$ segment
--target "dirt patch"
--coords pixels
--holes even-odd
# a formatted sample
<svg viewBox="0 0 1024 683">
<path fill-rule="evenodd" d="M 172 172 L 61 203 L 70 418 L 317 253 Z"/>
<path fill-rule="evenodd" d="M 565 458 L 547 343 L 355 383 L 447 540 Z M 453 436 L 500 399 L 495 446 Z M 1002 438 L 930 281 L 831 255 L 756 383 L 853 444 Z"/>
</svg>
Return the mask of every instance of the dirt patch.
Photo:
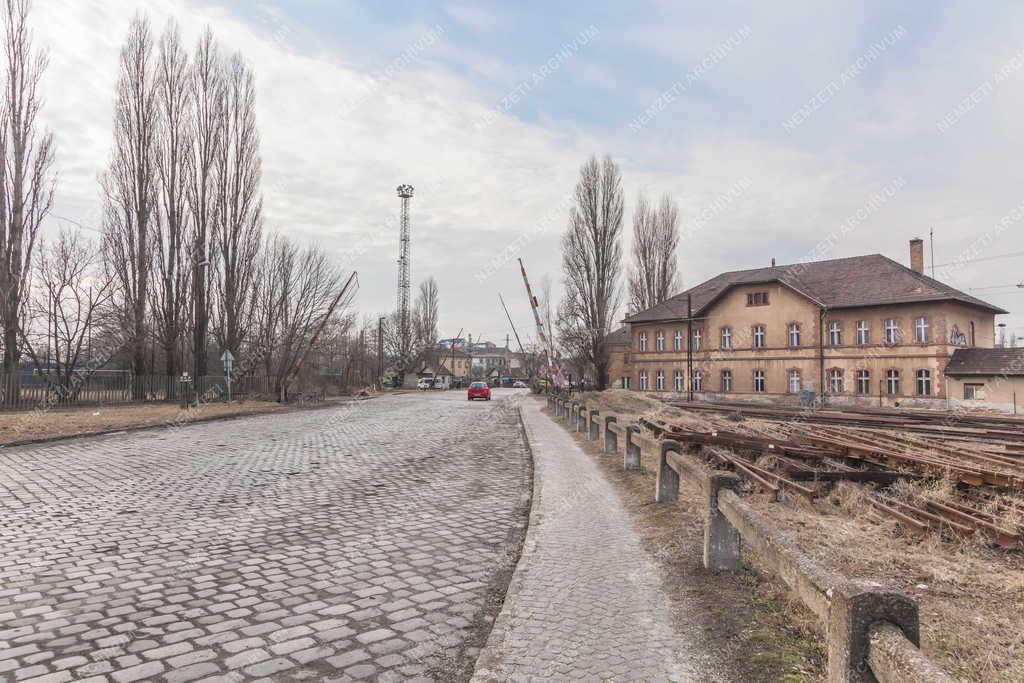
<svg viewBox="0 0 1024 683">
<path fill-rule="evenodd" d="M 703 531 L 702 498 L 692 487 L 683 487 L 677 505 L 654 505 L 655 476 L 652 461 L 644 457 L 640 473 L 623 471 L 621 455 L 603 455 L 597 444 L 574 432 L 574 437 L 584 451 L 596 458 L 607 478 L 615 487 L 635 523 L 645 549 L 659 566 L 666 591 L 672 598 L 672 615 L 679 629 L 692 628 L 696 621 L 702 631 L 702 640 L 717 656 L 725 670 L 720 673 L 728 681 L 820 681 L 824 678 L 826 658 L 824 643 L 815 616 L 800 603 L 791 599 L 786 586 L 763 571 L 748 556 L 742 570 L 736 573 L 710 572 L 702 568 Z M 630 392 L 621 391 L 625 400 L 612 397 L 607 409 L 623 413 L 644 412 Z M 665 405 L 652 400 L 661 409 Z"/>
<path fill-rule="evenodd" d="M 0 445 L 38 439 L 46 439 L 84 435 L 112 430 L 154 426 L 171 423 L 175 424 L 230 416 L 274 412 L 287 409 L 279 403 L 264 401 L 249 401 L 245 403 L 209 403 L 184 409 L 174 404 L 123 405 L 106 407 L 98 406 L 66 409 L 37 410 L 22 412 L 0 413 Z"/>
</svg>

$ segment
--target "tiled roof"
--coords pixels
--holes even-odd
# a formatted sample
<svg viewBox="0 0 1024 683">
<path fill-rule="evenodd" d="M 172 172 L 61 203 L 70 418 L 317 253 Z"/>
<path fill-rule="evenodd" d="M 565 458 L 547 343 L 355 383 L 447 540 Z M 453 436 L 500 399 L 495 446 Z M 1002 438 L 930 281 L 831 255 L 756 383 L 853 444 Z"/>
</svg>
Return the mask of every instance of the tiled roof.
<svg viewBox="0 0 1024 683">
<path fill-rule="evenodd" d="M 935 301 L 957 301 L 1002 315 L 1006 311 L 915 271 L 880 254 L 769 267 L 723 273 L 675 296 L 654 307 L 627 317 L 625 321 L 631 323 L 684 319 L 687 315 L 687 295 L 692 296 L 693 316 L 702 316 L 712 303 L 733 286 L 779 282 L 829 309 Z"/>
<path fill-rule="evenodd" d="M 966 375 L 1001 376 L 1024 376 L 1024 348 L 972 348 L 968 349 L 957 349 L 951 357 L 944 374 L 952 376 Z"/>
<path fill-rule="evenodd" d="M 623 326 L 607 334 L 606 341 L 607 344 L 623 344 L 628 345 L 630 342 L 627 327 Z"/>
</svg>

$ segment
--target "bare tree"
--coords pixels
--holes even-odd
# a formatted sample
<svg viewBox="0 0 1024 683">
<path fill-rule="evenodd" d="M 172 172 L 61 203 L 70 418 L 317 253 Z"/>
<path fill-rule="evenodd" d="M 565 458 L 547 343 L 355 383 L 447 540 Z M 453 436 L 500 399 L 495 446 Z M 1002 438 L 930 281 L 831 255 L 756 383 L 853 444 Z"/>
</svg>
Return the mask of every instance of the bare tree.
<svg viewBox="0 0 1024 683">
<path fill-rule="evenodd" d="M 678 206 L 667 194 L 663 195 L 657 207 L 651 206 L 643 193 L 639 193 L 633 216 L 633 264 L 628 281 L 628 286 L 631 310 L 636 313 L 650 308 L 669 298 L 678 286 L 678 268 L 677 251 L 679 242 L 678 217 Z"/>
<path fill-rule="evenodd" d="M 114 294 L 113 280 L 102 269 L 99 251 L 95 245 L 81 237 L 79 232 L 62 231 L 53 243 L 41 246 L 41 254 L 34 269 L 36 273 L 34 291 L 29 304 L 31 318 L 36 321 L 46 320 L 45 335 L 39 330 L 24 329 L 22 335 L 22 346 L 35 365 L 38 373 L 50 384 L 61 402 L 74 400 L 83 381 L 110 358 L 106 353 L 100 353 L 98 359 L 93 356 L 91 343 L 94 334 L 101 335 L 108 333 L 116 316 L 111 315 L 110 305 Z"/>
<path fill-rule="evenodd" d="M 301 248 L 280 235 L 273 235 L 263 253 L 261 273 L 261 290 L 257 299 L 258 352 L 262 358 L 268 375 L 273 378 L 275 391 L 284 401 L 287 382 L 295 370 L 317 326 L 323 319 L 342 284 L 342 271 L 330 263 L 324 252 L 314 247 Z M 346 300 L 336 309 L 335 316 L 342 316 L 349 304 Z"/>
<path fill-rule="evenodd" d="M 131 23 L 127 40 L 121 51 L 120 70 L 116 93 L 112 156 L 109 169 L 101 179 L 104 192 L 104 248 L 119 285 L 128 325 L 131 331 L 132 369 L 137 378 L 146 373 L 146 311 L 152 261 L 152 247 L 158 202 L 159 175 L 157 165 L 158 100 L 153 55 L 153 38 L 148 19 L 138 14 Z M 136 396 L 141 392 L 141 384 L 137 381 L 132 391 Z"/>
<path fill-rule="evenodd" d="M 42 97 L 38 90 L 40 79 L 48 64 L 46 52 L 33 50 L 28 18 L 31 6 L 29 0 L 6 0 L 4 7 L 4 45 L 6 64 L 3 98 L 0 102 L 0 262 L 0 324 L 3 328 L 4 373 L 17 372 L 19 357 L 19 331 L 23 306 L 28 293 L 33 251 L 41 222 L 50 210 L 56 181 L 52 133 L 41 131 L 38 117 L 42 104 Z"/>
<path fill-rule="evenodd" d="M 570 212 L 569 225 L 562 239 L 564 297 L 559 308 L 559 328 L 561 340 L 568 348 L 570 355 L 584 360 L 594 372 L 594 382 L 599 391 L 607 385 L 608 351 L 605 340 L 613 325 L 621 299 L 620 271 L 621 267 L 621 237 L 624 207 L 621 174 L 617 164 L 608 156 L 601 160 L 593 157 L 581 167 L 579 180 L 575 188 L 574 205 Z"/>
<path fill-rule="evenodd" d="M 262 232 L 261 163 L 259 148 L 260 141 L 255 118 L 255 85 L 253 73 L 241 56 L 236 53 L 225 66 L 225 93 L 222 130 L 223 140 L 216 158 L 218 189 L 218 207 L 213 238 L 213 250 L 215 259 L 214 278 L 216 299 L 214 332 L 221 347 L 238 356 L 242 344 L 249 332 L 253 314 L 251 307 L 254 282 L 251 264 L 255 262 L 259 250 Z"/>
<path fill-rule="evenodd" d="M 432 276 L 420 283 L 419 290 L 414 309 L 414 326 L 417 346 L 421 348 L 435 347 L 438 337 L 439 299 L 439 293 L 436 281 Z"/>
<path fill-rule="evenodd" d="M 170 21 L 160 39 L 156 68 L 157 110 L 157 143 L 155 147 L 159 180 L 159 201 L 154 228 L 153 248 L 159 280 L 151 295 L 156 334 L 165 356 L 165 372 L 169 377 L 179 373 L 183 337 L 189 313 L 187 309 L 189 288 L 192 271 L 187 248 L 190 227 L 189 196 L 192 134 L 191 125 L 193 113 L 187 55 L 181 44 L 177 26 Z"/>
<path fill-rule="evenodd" d="M 200 376 L 207 374 L 207 342 L 209 331 L 209 272 L 210 242 L 215 223 L 218 198 L 217 163 L 224 140 L 223 135 L 225 91 L 223 62 L 211 30 L 208 28 L 197 45 L 191 65 L 191 89 L 192 107 L 191 136 L 193 144 L 189 177 L 189 203 L 192 219 L 191 257 L 193 309 L 192 313 L 193 333 L 194 372 Z"/>
</svg>

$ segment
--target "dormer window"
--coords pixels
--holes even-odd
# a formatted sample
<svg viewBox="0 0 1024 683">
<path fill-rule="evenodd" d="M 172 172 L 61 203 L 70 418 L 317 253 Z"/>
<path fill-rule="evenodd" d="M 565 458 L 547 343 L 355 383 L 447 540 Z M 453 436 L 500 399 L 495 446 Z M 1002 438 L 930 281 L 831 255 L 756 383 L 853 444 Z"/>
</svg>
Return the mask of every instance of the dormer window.
<svg viewBox="0 0 1024 683">
<path fill-rule="evenodd" d="M 763 306 L 769 304 L 768 292 L 753 292 L 747 294 L 747 306 Z"/>
</svg>

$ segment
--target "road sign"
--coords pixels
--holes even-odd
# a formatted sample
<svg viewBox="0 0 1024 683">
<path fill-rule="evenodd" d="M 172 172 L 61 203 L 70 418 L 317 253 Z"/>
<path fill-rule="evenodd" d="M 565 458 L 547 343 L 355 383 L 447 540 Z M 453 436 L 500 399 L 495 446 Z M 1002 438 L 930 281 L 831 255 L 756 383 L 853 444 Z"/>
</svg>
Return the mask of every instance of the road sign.
<svg viewBox="0 0 1024 683">
<path fill-rule="evenodd" d="M 229 350 L 225 350 L 221 356 L 221 360 L 224 366 L 224 372 L 227 383 L 228 403 L 231 401 L 231 379 L 233 362 L 235 360 L 233 355 Z"/>
</svg>

